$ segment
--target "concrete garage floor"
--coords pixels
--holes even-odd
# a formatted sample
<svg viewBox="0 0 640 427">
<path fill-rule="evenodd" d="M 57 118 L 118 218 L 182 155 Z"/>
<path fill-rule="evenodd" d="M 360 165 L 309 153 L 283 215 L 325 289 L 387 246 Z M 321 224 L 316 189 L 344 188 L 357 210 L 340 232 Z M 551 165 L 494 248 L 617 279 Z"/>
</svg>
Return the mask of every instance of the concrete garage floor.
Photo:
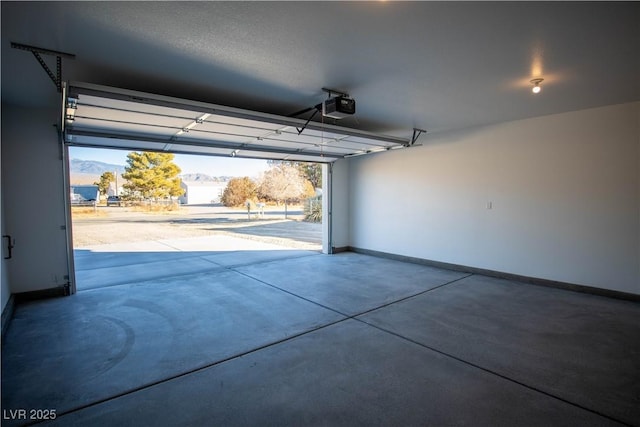
<svg viewBox="0 0 640 427">
<path fill-rule="evenodd" d="M 240 251 L 210 255 L 205 268 L 189 261 L 192 272 L 152 266 L 161 273 L 150 279 L 137 276 L 135 269 L 129 269 L 122 280 L 69 297 L 21 304 L 17 307 L 2 348 L 2 391 L 3 425 L 21 425 L 32 421 L 6 419 L 9 409 L 55 409 L 57 418 L 46 425 L 74 426 L 259 425 L 603 426 L 640 424 L 640 304 L 631 302 L 438 269 L 352 253 L 329 256 L 315 252 L 266 250 L 254 259 Z M 107 251 L 101 268 L 109 266 Z"/>
</svg>

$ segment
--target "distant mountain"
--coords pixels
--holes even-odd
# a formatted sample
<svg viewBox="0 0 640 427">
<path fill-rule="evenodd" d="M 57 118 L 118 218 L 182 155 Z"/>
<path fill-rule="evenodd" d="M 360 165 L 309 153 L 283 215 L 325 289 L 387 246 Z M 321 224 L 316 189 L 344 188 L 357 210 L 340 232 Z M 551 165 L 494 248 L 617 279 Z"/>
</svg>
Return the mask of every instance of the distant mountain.
<svg viewBox="0 0 640 427">
<path fill-rule="evenodd" d="M 224 176 L 219 176 L 213 177 L 209 175 L 202 173 L 187 173 L 179 175 L 182 180 L 188 182 L 224 182 L 228 181 L 232 177 Z"/>
<path fill-rule="evenodd" d="M 180 177 L 183 181 L 194 182 L 215 182 L 216 180 L 212 177 L 206 174 L 202 173 L 187 173 L 179 175 Z"/>
<path fill-rule="evenodd" d="M 125 166 L 121 165 L 111 164 L 99 161 L 91 160 L 84 160 L 72 158 L 70 161 L 70 174 L 72 184 L 91 184 L 99 179 L 104 172 L 116 172 L 119 176 L 125 172 Z M 224 175 L 215 177 L 202 173 L 186 173 L 179 176 L 183 181 L 196 182 L 225 182 L 232 178 Z"/>
<path fill-rule="evenodd" d="M 124 165 L 118 165 L 92 160 L 84 160 L 71 158 L 70 161 L 70 174 L 78 174 L 95 175 L 99 176 L 106 172 L 116 172 L 120 174 L 124 173 Z"/>
</svg>

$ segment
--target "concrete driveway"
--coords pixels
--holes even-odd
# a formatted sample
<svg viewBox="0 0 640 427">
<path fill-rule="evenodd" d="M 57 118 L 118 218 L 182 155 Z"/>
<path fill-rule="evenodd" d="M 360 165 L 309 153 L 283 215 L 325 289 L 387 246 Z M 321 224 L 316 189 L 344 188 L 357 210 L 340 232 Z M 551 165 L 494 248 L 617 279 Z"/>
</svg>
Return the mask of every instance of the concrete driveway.
<svg viewBox="0 0 640 427">
<path fill-rule="evenodd" d="M 322 225 L 284 218 L 284 212 L 273 208 L 260 217 L 247 217 L 246 211 L 234 210 L 220 206 L 189 206 L 181 208 L 179 212 L 151 213 L 116 207 L 99 207 L 97 212 L 74 216 L 73 222 L 74 252 L 76 286 L 79 291 L 212 270 L 316 253 L 322 249 Z M 293 219 L 303 213 L 295 210 L 290 212 Z"/>
</svg>

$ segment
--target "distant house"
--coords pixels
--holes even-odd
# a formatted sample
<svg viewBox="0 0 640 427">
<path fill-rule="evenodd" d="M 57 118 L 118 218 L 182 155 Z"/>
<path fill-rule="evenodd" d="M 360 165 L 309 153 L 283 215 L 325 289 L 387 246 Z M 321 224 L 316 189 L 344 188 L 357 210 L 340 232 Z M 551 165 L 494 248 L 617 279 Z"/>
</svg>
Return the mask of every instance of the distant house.
<svg viewBox="0 0 640 427">
<path fill-rule="evenodd" d="M 186 192 L 178 198 L 181 204 L 206 204 L 219 203 L 222 194 L 227 184 L 226 182 L 202 181 L 181 181 L 181 186 Z"/>
<path fill-rule="evenodd" d="M 119 186 L 116 190 L 116 186 L 114 182 L 110 182 L 107 191 L 107 196 L 118 196 L 124 194 L 124 190 L 123 186 Z"/>
</svg>

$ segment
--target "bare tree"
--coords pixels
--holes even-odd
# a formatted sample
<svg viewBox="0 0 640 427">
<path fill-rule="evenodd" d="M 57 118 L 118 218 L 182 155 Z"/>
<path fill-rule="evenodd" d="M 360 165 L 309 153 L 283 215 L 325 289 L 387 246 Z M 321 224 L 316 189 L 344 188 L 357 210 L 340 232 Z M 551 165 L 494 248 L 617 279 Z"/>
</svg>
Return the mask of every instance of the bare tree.
<svg viewBox="0 0 640 427">
<path fill-rule="evenodd" d="M 278 204 L 284 201 L 285 207 L 285 218 L 287 214 L 287 203 L 291 200 L 298 200 L 305 196 L 305 180 L 300 173 L 298 169 L 290 165 L 284 164 L 271 165 L 273 167 L 264 173 L 259 188 L 259 194 L 264 198 L 276 201 Z"/>
<path fill-rule="evenodd" d="M 310 182 L 314 189 L 322 187 L 322 166 L 320 163 L 300 162 L 289 161 L 273 160 L 268 160 L 267 163 L 271 166 L 276 166 L 282 164 L 289 165 L 299 170 L 302 176 Z"/>
</svg>

